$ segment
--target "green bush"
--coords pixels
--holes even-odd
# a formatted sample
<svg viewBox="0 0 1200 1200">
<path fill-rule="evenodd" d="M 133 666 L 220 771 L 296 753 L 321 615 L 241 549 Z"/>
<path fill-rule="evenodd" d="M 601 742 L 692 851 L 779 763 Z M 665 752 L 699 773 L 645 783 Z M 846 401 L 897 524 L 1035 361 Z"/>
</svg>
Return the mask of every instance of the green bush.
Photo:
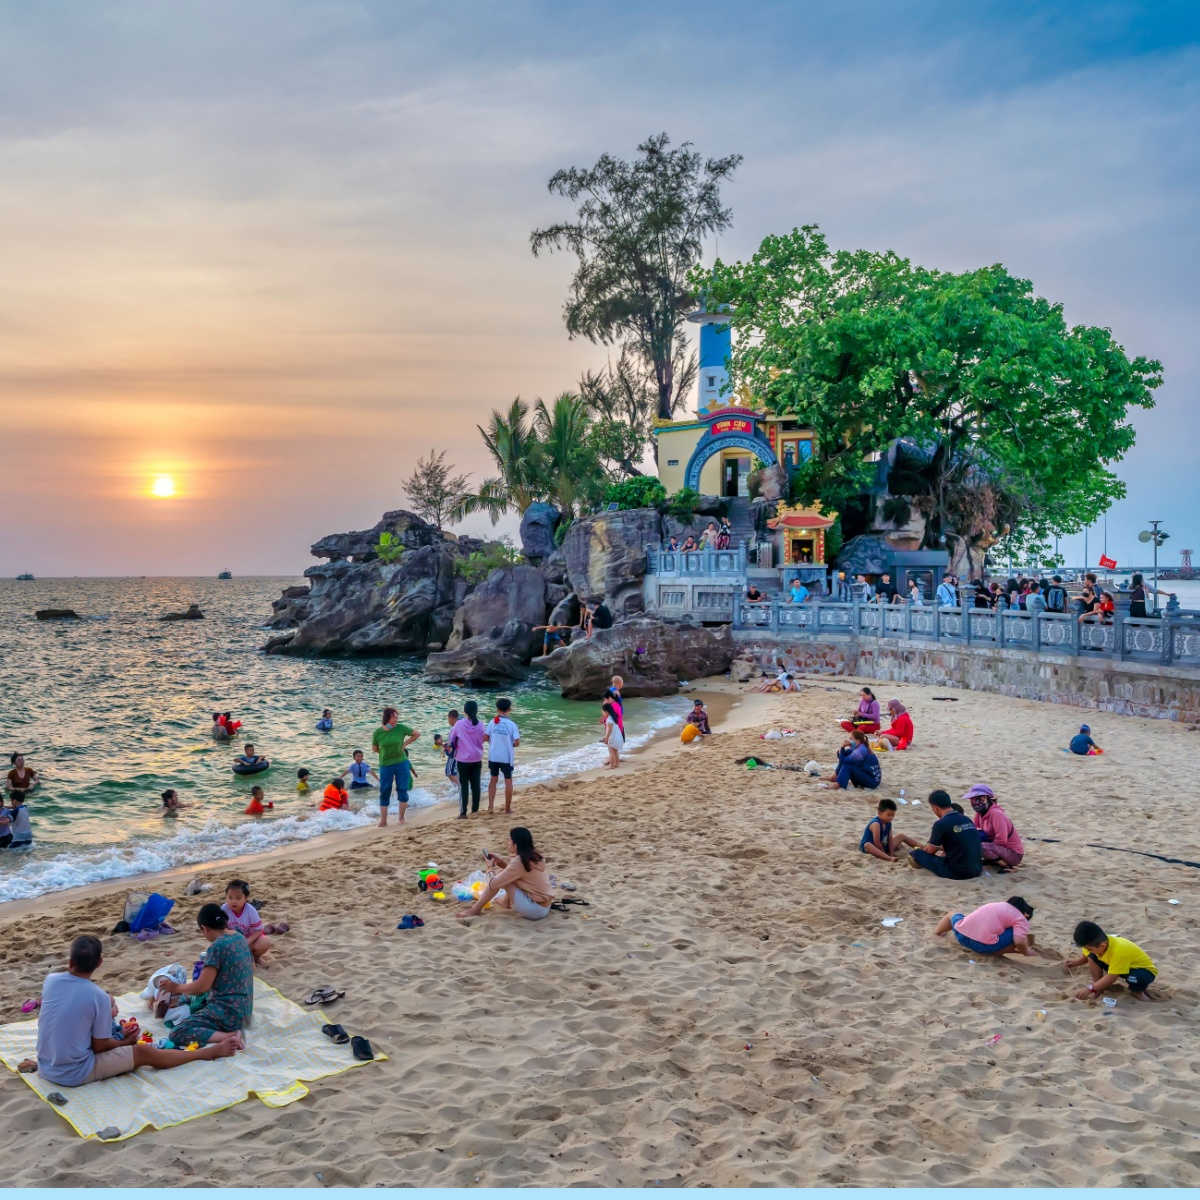
<svg viewBox="0 0 1200 1200">
<path fill-rule="evenodd" d="M 660 481 L 652 476 L 638 476 L 609 485 L 604 494 L 604 503 L 609 504 L 616 503 L 619 509 L 655 508 L 660 509 L 666 502 L 666 491 Z"/>
<path fill-rule="evenodd" d="M 833 525 L 825 532 L 825 563 L 830 564 L 835 563 L 844 543 L 840 514 L 834 520 Z"/>
<path fill-rule="evenodd" d="M 391 565 L 399 562 L 405 551 L 406 547 L 402 541 L 389 531 L 385 531 L 380 534 L 379 539 L 374 548 L 378 560 L 385 565 Z"/>
<path fill-rule="evenodd" d="M 521 562 L 523 555 L 509 541 L 498 543 L 490 543 L 481 551 L 474 552 L 465 558 L 458 558 L 455 563 L 455 573 L 474 586 L 479 584 L 495 569 L 513 566 Z"/>
<path fill-rule="evenodd" d="M 667 502 L 666 512 L 671 516 L 684 523 L 688 523 L 694 518 L 700 499 L 699 493 L 690 488 L 685 487 L 670 497 Z"/>
<path fill-rule="evenodd" d="M 556 527 L 553 536 L 554 546 L 561 547 L 564 541 L 568 531 L 573 523 L 570 517 L 563 516 Z"/>
</svg>

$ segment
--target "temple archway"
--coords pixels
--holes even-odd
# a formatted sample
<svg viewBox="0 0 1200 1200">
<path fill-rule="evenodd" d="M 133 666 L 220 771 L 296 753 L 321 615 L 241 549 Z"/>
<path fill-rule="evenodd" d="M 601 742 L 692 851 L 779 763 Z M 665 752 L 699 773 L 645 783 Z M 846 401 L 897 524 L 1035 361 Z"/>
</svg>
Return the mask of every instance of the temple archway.
<svg viewBox="0 0 1200 1200">
<path fill-rule="evenodd" d="M 769 442 L 755 432 L 734 431 L 717 433 L 707 432 L 697 444 L 688 462 L 685 474 L 685 486 L 695 491 L 699 491 L 701 473 L 704 466 L 711 458 L 724 452 L 739 450 L 745 451 L 768 467 L 777 465 L 778 459 Z"/>
</svg>

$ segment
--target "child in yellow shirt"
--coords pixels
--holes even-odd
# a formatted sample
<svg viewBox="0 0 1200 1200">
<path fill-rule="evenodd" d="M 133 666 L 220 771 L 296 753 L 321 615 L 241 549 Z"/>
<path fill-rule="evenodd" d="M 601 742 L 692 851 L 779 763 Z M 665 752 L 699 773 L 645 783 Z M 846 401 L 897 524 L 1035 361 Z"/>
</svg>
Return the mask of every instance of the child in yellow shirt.
<svg viewBox="0 0 1200 1200">
<path fill-rule="evenodd" d="M 1073 941 L 1083 952 L 1081 957 L 1064 962 L 1064 968 L 1068 973 L 1075 967 L 1088 964 L 1092 980 L 1087 988 L 1077 993 L 1075 998 L 1085 1000 L 1106 991 L 1120 979 L 1125 980 L 1132 996 L 1137 999 L 1153 999 L 1146 992 L 1157 977 L 1157 969 L 1145 951 L 1128 939 L 1105 933 L 1099 925 L 1090 921 L 1081 921 L 1074 929 Z"/>
</svg>

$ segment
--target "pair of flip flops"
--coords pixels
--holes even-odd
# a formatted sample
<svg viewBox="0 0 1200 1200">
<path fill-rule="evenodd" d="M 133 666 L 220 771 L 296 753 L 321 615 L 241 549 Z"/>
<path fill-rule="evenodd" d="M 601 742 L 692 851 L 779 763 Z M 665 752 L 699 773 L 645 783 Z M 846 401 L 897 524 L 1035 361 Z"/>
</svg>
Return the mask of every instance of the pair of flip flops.
<svg viewBox="0 0 1200 1200">
<path fill-rule="evenodd" d="M 423 927 L 425 923 L 421 917 L 415 914 L 410 913 L 403 916 L 396 928 L 402 930 L 408 930 L 416 928 Z"/>
<path fill-rule="evenodd" d="M 263 930 L 263 934 L 274 935 L 279 935 L 286 934 L 290 928 L 289 924 L 285 920 L 277 923 L 264 925 Z"/>
<path fill-rule="evenodd" d="M 41 1006 L 41 1000 L 36 998 L 30 998 L 23 1003 L 20 1011 L 24 1014 L 28 1014 L 38 1010 Z"/>
<path fill-rule="evenodd" d="M 345 996 L 345 991 L 338 991 L 326 984 L 316 988 L 305 998 L 304 1003 L 309 1006 L 330 1004 Z"/>
<path fill-rule="evenodd" d="M 361 1061 L 371 1061 L 375 1057 L 371 1045 L 367 1039 L 358 1035 L 351 1037 L 340 1024 L 327 1024 L 322 1027 L 322 1033 L 329 1038 L 336 1044 L 350 1043 L 352 1052 L 355 1058 Z"/>
</svg>

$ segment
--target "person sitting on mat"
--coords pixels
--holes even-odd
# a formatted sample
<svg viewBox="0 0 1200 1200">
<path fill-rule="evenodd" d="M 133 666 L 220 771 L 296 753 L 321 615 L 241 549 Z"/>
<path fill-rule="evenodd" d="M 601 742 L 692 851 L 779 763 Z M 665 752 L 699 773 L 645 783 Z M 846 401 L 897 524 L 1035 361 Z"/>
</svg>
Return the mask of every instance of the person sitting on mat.
<svg viewBox="0 0 1200 1200">
<path fill-rule="evenodd" d="M 80 935 L 71 944 L 67 971 L 48 974 L 44 982 L 38 1021 L 36 1054 L 40 1078 L 60 1087 L 74 1087 L 134 1071 L 143 1065 L 165 1070 L 193 1061 L 227 1057 L 244 1048 L 238 1033 L 213 1034 L 209 1043 L 194 1051 L 163 1049 L 139 1042 L 141 1032 L 136 1024 L 121 1038 L 112 1037 L 112 999 L 91 978 L 103 962 L 101 940 L 91 935 Z"/>
<path fill-rule="evenodd" d="M 1086 756 L 1098 755 L 1104 753 L 1092 738 L 1089 724 L 1082 724 L 1078 733 L 1071 738 L 1069 745 L 1070 752 L 1077 755 Z"/>
<path fill-rule="evenodd" d="M 912 719 L 903 705 L 898 699 L 888 700 L 887 708 L 891 719 L 891 725 L 879 733 L 879 741 L 887 746 L 889 750 L 903 751 L 910 746 L 915 735 Z"/>
<path fill-rule="evenodd" d="M 961 798 L 970 802 L 975 813 L 974 824 L 979 833 L 982 844 L 981 853 L 984 861 L 1011 867 L 1019 866 L 1023 857 L 1023 843 L 1012 822 L 998 802 L 991 788 L 983 784 L 973 785 Z"/>
<path fill-rule="evenodd" d="M 1034 954 L 1034 936 L 1028 927 L 1035 911 L 1021 896 L 1014 896 L 1005 901 L 984 904 L 965 916 L 961 913 L 947 913 L 940 920 L 934 932 L 939 938 L 952 930 L 957 941 L 965 950 L 982 955 L 1003 955 L 1012 953 L 1030 956 Z"/>
<path fill-rule="evenodd" d="M 851 786 L 856 788 L 875 789 L 880 785 L 882 773 L 878 758 L 870 748 L 867 733 L 856 729 L 838 751 L 838 765 L 834 774 L 825 780 L 826 785 L 845 789 Z"/>
<path fill-rule="evenodd" d="M 1068 974 L 1075 967 L 1088 964 L 1092 980 L 1087 988 L 1077 993 L 1075 998 L 1085 1000 L 1110 988 L 1121 978 L 1125 981 L 1132 996 L 1137 999 L 1154 999 L 1148 995 L 1148 989 L 1157 978 L 1158 970 L 1144 950 L 1128 939 L 1106 934 L 1100 926 L 1090 921 L 1080 921 L 1074 929 L 1073 941 L 1083 952 L 1081 957 L 1066 961 L 1063 965 Z"/>
<path fill-rule="evenodd" d="M 871 734 L 880 728 L 880 705 L 873 692 L 869 687 L 862 687 L 861 696 L 857 710 L 852 719 L 840 722 L 842 728 L 848 732 L 858 729 Z"/>
</svg>

